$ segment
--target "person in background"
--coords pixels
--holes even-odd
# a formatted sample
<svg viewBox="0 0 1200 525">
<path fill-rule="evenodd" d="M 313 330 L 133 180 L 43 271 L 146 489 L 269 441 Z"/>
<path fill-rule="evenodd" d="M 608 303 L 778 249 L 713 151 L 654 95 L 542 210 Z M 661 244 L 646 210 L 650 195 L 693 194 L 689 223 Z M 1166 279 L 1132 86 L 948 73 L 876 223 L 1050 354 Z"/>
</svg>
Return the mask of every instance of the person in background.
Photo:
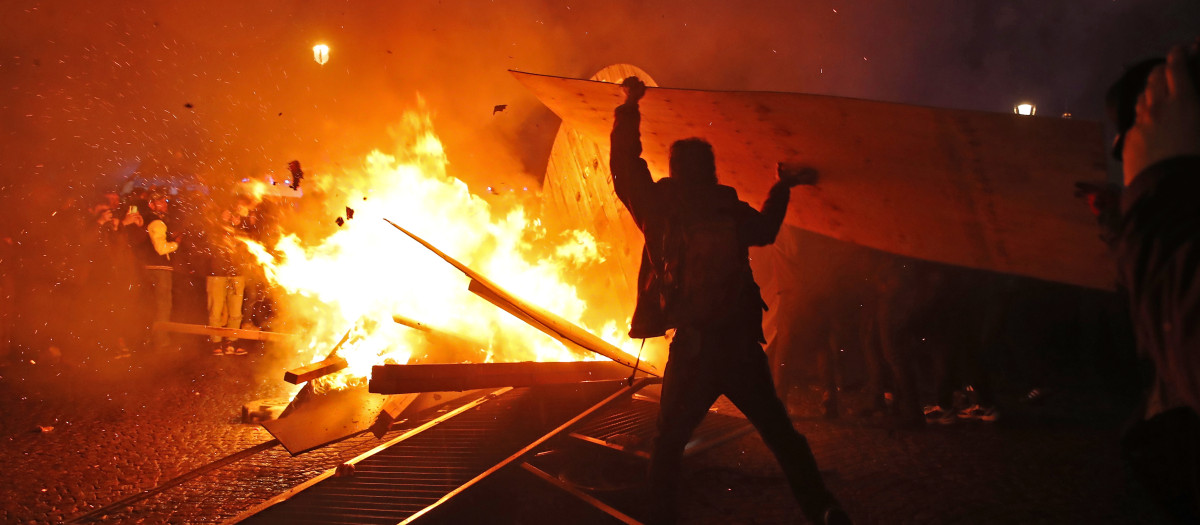
<svg viewBox="0 0 1200 525">
<path fill-rule="evenodd" d="M 134 235 L 132 242 L 144 270 L 144 283 L 151 291 L 153 314 L 152 323 L 166 322 L 170 321 L 172 307 L 173 255 L 179 249 L 178 236 L 173 239 L 169 236 L 166 216 L 168 209 L 168 201 L 164 193 L 154 192 L 148 196 L 145 210 L 141 214 L 145 227 L 143 235 Z M 160 352 L 169 349 L 170 339 L 166 330 L 154 330 L 151 324 L 153 349 Z"/>
<path fill-rule="evenodd" d="M 225 209 L 220 212 L 217 223 L 209 234 L 210 267 L 206 281 L 208 322 L 208 326 L 241 329 L 243 315 L 243 300 L 246 284 L 246 279 L 242 255 L 243 250 L 237 237 L 244 235 L 243 219 L 238 212 Z M 214 335 L 210 337 L 215 346 L 212 355 L 246 355 L 247 351 L 237 344 L 237 338 Z"/>
<path fill-rule="evenodd" d="M 1122 220 L 1116 241 L 1119 278 L 1127 293 L 1138 349 L 1154 363 L 1155 377 L 1141 420 L 1129 429 L 1123 439 L 1122 452 L 1134 475 L 1178 521 L 1190 523 L 1200 522 L 1200 386 L 1200 204 L 1200 94 L 1197 82 L 1200 71 L 1200 38 L 1188 46 L 1175 46 L 1165 58 L 1143 62 L 1126 72 L 1109 90 L 1109 111 L 1119 130 L 1113 153 L 1123 164 L 1125 189 L 1122 195 Z"/>
</svg>

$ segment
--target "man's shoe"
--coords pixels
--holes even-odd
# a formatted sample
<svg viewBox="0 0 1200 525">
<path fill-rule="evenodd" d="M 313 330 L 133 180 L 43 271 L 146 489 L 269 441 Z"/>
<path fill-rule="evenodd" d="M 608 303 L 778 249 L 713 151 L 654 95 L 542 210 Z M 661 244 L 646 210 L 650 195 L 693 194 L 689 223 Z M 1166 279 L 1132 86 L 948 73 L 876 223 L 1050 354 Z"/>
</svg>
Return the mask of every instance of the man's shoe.
<svg viewBox="0 0 1200 525">
<path fill-rule="evenodd" d="M 1042 388 L 1032 388 L 1027 394 L 1020 399 L 1021 403 L 1031 406 L 1042 406 L 1045 402 L 1047 394 L 1046 390 Z"/>
<path fill-rule="evenodd" d="M 955 416 L 953 409 L 944 409 L 937 405 L 925 407 L 924 413 L 925 421 L 928 424 L 950 425 L 954 422 Z"/>
<path fill-rule="evenodd" d="M 976 404 L 964 409 L 957 414 L 958 418 L 966 420 L 976 420 L 988 422 L 995 422 L 998 418 L 998 414 L 994 407 L 986 407 Z"/>
<path fill-rule="evenodd" d="M 850 525 L 853 523 L 847 513 L 839 507 L 835 506 L 827 509 L 823 515 L 822 523 L 825 525 Z"/>
</svg>

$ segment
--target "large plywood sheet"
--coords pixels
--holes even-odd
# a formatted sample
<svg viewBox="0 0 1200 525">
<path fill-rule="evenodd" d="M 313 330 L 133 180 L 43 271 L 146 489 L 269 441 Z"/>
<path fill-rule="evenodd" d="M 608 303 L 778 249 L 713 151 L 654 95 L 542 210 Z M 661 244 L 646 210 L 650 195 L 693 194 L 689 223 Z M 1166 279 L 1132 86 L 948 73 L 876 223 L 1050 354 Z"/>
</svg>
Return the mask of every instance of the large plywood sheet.
<svg viewBox="0 0 1200 525">
<path fill-rule="evenodd" d="M 728 92 L 651 88 L 641 104 L 644 155 L 656 177 L 666 175 L 668 148 L 675 140 L 696 136 L 713 143 L 721 182 L 737 189 L 743 200 L 759 206 L 774 180 L 777 161 L 806 161 L 820 170 L 822 179 L 816 187 L 795 189 L 787 221 L 792 225 L 842 240 L 910 257 L 1102 289 L 1113 288 L 1113 268 L 1095 222 L 1085 206 L 1073 196 L 1075 181 L 1103 182 L 1106 177 L 1101 125 L 1092 122 L 935 108 L 794 93 Z M 579 135 L 593 141 L 606 158 L 613 109 L 624 100 L 620 87 L 610 83 L 513 72 L 515 76 Z"/>
</svg>

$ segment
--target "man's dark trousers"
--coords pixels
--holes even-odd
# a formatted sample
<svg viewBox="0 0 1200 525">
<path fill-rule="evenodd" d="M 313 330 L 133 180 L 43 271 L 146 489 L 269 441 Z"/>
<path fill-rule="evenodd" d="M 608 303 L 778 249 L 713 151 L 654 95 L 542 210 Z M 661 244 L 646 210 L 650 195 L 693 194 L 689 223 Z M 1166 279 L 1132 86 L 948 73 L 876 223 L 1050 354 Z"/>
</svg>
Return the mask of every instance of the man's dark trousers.
<svg viewBox="0 0 1200 525">
<path fill-rule="evenodd" d="M 821 515 L 833 500 L 823 482 L 807 440 L 794 429 L 784 406 L 775 393 L 766 356 L 754 335 L 745 330 L 714 328 L 681 328 L 675 334 L 663 378 L 657 436 L 651 456 L 650 479 L 656 508 L 655 523 L 672 523 L 676 519 L 678 490 L 684 447 L 712 404 L 724 393 L 755 427 L 780 464 L 796 499 L 809 520 L 820 522 Z"/>
</svg>

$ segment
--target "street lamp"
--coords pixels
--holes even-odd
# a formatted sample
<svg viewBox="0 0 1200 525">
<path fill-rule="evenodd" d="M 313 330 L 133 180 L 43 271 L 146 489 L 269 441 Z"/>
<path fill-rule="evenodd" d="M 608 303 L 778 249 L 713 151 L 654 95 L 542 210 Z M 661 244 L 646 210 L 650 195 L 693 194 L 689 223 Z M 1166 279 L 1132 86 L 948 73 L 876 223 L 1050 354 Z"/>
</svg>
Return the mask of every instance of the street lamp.
<svg viewBox="0 0 1200 525">
<path fill-rule="evenodd" d="M 1035 114 L 1036 108 L 1033 104 L 1029 103 L 1021 103 L 1014 107 L 1014 113 L 1021 115 L 1027 116 L 1031 116 Z"/>
<path fill-rule="evenodd" d="M 329 56 L 329 47 L 324 44 L 319 44 L 312 47 L 314 59 L 318 64 L 323 65 L 328 62 Z"/>
</svg>

